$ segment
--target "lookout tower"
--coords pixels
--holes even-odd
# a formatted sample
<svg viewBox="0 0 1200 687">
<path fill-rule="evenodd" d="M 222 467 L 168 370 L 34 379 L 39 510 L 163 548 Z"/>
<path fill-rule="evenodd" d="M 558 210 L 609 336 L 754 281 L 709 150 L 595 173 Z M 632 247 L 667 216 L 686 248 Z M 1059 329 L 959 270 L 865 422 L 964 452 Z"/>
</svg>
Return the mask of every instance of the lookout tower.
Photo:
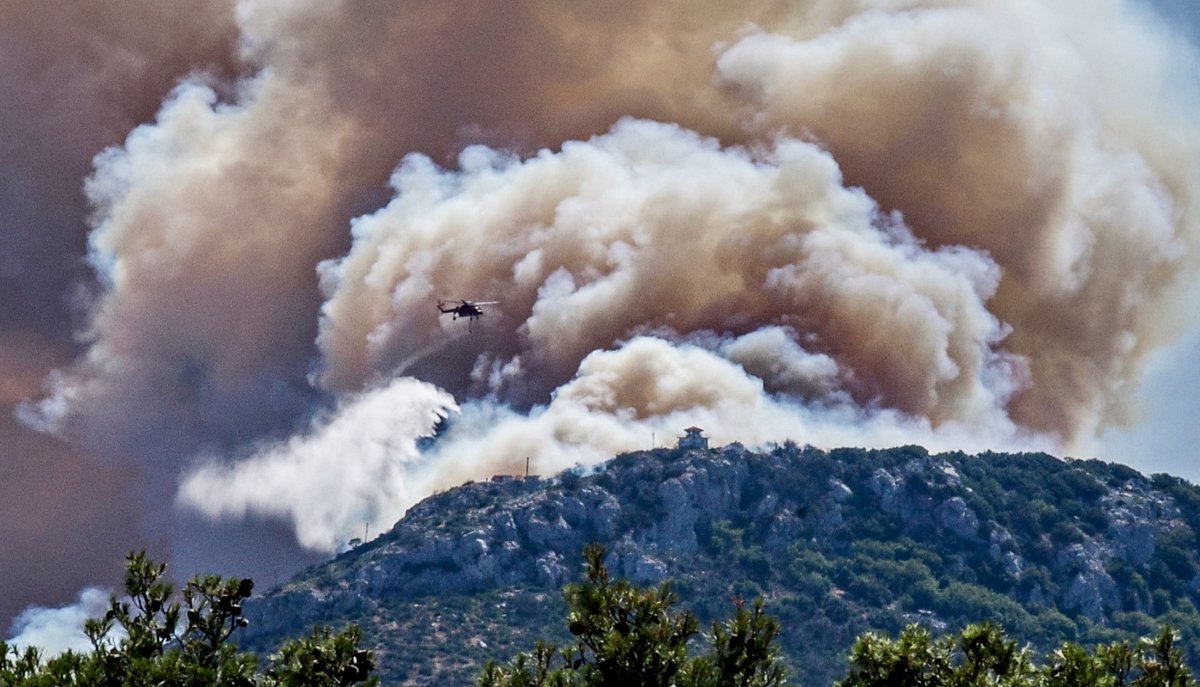
<svg viewBox="0 0 1200 687">
<path fill-rule="evenodd" d="M 708 438 L 702 435 L 703 429 L 693 426 L 685 429 L 685 435 L 679 438 L 677 445 L 679 449 L 708 449 Z"/>
</svg>

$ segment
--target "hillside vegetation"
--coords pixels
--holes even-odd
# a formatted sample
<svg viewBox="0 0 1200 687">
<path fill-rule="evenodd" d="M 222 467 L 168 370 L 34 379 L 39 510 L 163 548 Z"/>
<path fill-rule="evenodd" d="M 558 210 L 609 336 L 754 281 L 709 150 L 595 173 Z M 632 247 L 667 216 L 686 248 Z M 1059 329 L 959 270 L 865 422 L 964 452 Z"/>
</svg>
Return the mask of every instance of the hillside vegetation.
<svg viewBox="0 0 1200 687">
<path fill-rule="evenodd" d="M 470 684 L 486 660 L 504 661 L 539 637 L 563 641 L 561 586 L 582 576 L 581 552 L 590 541 L 605 545 L 611 572 L 643 584 L 670 580 L 681 601 L 705 623 L 729 615 L 737 601 L 765 597 L 767 612 L 781 620 L 780 645 L 800 684 L 826 686 L 846 674 L 846 658 L 856 636 L 870 629 L 895 634 L 912 622 L 942 634 L 979 621 L 997 621 L 1017 640 L 1043 652 L 1069 641 L 1092 644 L 1155 634 L 1161 622 L 1179 629 L 1185 657 L 1200 658 L 1200 578 L 1196 533 L 1200 531 L 1200 489 L 1164 474 L 1148 478 L 1127 467 L 1095 461 L 1065 461 L 1043 454 L 930 454 L 921 448 L 819 450 L 789 443 L 764 453 L 734 445 L 713 450 L 657 450 L 618 455 L 595 474 L 469 484 L 431 497 L 414 507 L 390 532 L 300 576 L 248 606 L 252 647 L 262 649 L 313 624 L 359 623 L 364 629 L 364 645 L 375 649 L 383 684 Z"/>
</svg>

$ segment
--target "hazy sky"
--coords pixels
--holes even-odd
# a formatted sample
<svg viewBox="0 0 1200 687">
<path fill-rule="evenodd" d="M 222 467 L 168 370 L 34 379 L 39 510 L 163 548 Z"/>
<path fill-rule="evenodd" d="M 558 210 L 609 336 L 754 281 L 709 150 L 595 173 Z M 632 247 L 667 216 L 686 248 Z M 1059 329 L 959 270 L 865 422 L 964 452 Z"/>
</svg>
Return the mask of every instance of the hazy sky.
<svg viewBox="0 0 1200 687">
<path fill-rule="evenodd" d="M 431 491 L 526 465 L 544 473 L 666 440 L 697 423 L 718 443 L 809 442 L 820 446 L 924 444 L 936 449 L 1044 450 L 1199 478 L 1199 400 L 1200 80 L 1196 54 L 1200 14 L 1185 0 L 1026 0 L 600 1 L 574 7 L 536 0 L 492 4 L 231 0 L 0 0 L 0 626 L 29 604 L 65 604 L 88 585 L 113 583 L 126 550 L 145 547 L 185 572 L 208 570 L 273 580 L 390 524 Z M 433 308 L 440 297 L 499 300 L 470 331 Z"/>
<path fill-rule="evenodd" d="M 1143 472 L 1167 472 L 1200 483 L 1200 328 L 1196 316 L 1200 311 L 1200 299 L 1196 299 L 1185 325 L 1186 333 L 1177 342 L 1153 357 L 1137 393 L 1141 405 L 1132 427 L 1114 429 L 1104 433 L 1093 452 L 1096 456 L 1133 465 Z M 1186 33 L 1192 45 L 1200 45 L 1200 5 L 1189 0 L 1153 0 L 1150 4 L 1176 27 Z M 1200 71 L 1193 71 L 1192 77 L 1200 81 Z"/>
</svg>

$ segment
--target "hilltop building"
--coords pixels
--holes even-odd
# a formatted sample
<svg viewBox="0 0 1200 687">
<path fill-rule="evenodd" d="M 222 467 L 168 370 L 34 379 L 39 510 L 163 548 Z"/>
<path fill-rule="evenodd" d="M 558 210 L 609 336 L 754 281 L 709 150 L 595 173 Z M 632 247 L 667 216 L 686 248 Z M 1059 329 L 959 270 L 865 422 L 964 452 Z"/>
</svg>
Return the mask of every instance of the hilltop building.
<svg viewBox="0 0 1200 687">
<path fill-rule="evenodd" d="M 679 438 L 677 445 L 679 449 L 708 449 L 708 438 L 702 435 L 703 429 L 693 426 L 685 429 L 685 435 Z"/>
</svg>

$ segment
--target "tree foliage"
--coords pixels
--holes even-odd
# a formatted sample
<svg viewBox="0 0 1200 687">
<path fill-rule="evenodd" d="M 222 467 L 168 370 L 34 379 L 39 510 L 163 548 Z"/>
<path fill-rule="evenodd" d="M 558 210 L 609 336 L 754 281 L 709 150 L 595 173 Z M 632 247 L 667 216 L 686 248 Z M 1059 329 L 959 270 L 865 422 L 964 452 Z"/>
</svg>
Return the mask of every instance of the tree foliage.
<svg viewBox="0 0 1200 687">
<path fill-rule="evenodd" d="M 780 628 L 777 622 L 765 614 L 760 600 L 749 608 L 739 601 L 733 618 L 724 623 L 713 623 L 710 652 L 691 656 L 688 643 L 699 634 L 699 622 L 690 612 L 674 610 L 676 598 L 667 585 L 648 589 L 637 588 L 624 579 L 611 580 L 603 561 L 605 549 L 593 544 L 584 551 L 588 581 L 567 586 L 565 593 L 568 606 L 568 630 L 576 638 L 574 644 L 563 649 L 540 641 L 532 653 L 521 653 L 506 666 L 489 663 L 477 680 L 480 687 L 599 687 L 603 686 L 644 687 L 674 685 L 682 687 L 778 687 L 785 684 L 785 674 L 778 660 L 775 640 Z"/>
<path fill-rule="evenodd" d="M 531 653 L 521 653 L 504 667 L 490 662 L 477 679 L 479 687 L 780 687 L 786 683 L 776 645 L 780 624 L 764 614 L 761 599 L 749 607 L 739 602 L 731 620 L 713 625 L 708 651 L 698 656 L 688 653 L 698 645 L 699 623 L 691 613 L 673 609 L 676 600 L 669 587 L 639 588 L 622 579 L 611 580 L 603 562 L 604 549 L 594 544 L 586 549 L 587 582 L 567 586 L 568 628 L 576 641 L 565 649 L 540 641 Z M 835 687 L 1193 687 L 1195 683 L 1183 659 L 1177 634 L 1166 626 L 1153 638 L 1100 645 L 1090 651 L 1075 643 L 1065 643 L 1042 664 L 1036 663 L 1030 649 L 1007 636 L 997 624 L 972 624 L 957 634 L 935 637 L 922 625 L 909 625 L 895 639 L 871 632 L 860 635 L 851 651 L 846 676 Z"/>
<path fill-rule="evenodd" d="M 357 648 L 362 633 L 354 626 L 340 632 L 317 628 L 309 637 L 289 641 L 272 657 L 266 671 L 260 671 L 256 655 L 239 650 L 231 641 L 236 631 L 248 624 L 241 605 L 253 592 L 252 580 L 205 575 L 194 578 L 184 586 L 180 600 L 166 577 L 166 565 L 153 562 L 144 553 L 131 554 L 126 560 L 125 598 L 112 597 L 105 616 L 85 621 L 84 632 L 92 646 L 90 650 L 45 657 L 38 648 L 19 649 L 0 642 L 0 687 L 94 687 L 107 686 L 140 687 L 337 687 L 376 682 L 369 675 L 374 666 L 371 652 Z"/>
<path fill-rule="evenodd" d="M 860 637 L 852 649 L 848 675 L 836 687 L 1189 687 L 1195 684 L 1183 661 L 1176 634 L 1170 628 L 1163 628 L 1155 638 L 1142 640 L 1135 645 L 1125 642 L 1102 645 L 1090 652 L 1075 643 L 1066 643 L 1042 666 L 1036 666 L 1025 648 L 1020 647 L 997 626 L 986 623 L 967 627 L 960 634 L 934 639 L 926 629 L 915 625 L 909 626 L 894 640 L 868 632 Z"/>
</svg>

